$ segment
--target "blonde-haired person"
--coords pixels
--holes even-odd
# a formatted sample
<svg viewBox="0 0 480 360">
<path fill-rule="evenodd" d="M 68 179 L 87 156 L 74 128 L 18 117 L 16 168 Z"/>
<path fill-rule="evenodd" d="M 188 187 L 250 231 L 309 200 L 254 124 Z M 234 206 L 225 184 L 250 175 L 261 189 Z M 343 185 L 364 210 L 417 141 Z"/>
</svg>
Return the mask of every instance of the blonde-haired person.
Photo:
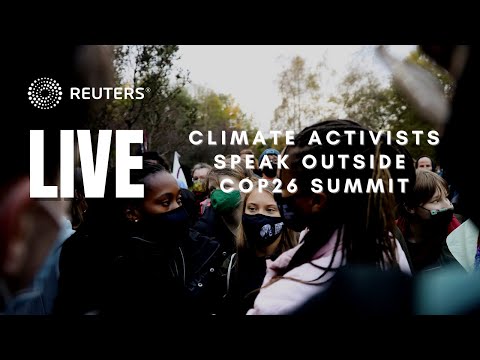
<svg viewBox="0 0 480 360">
<path fill-rule="evenodd" d="M 227 277 L 228 269 L 231 257 L 236 251 L 236 245 L 238 230 L 242 220 L 244 192 L 240 192 L 239 184 L 241 180 L 252 177 L 252 171 L 246 168 L 245 163 L 236 164 L 232 169 L 230 156 L 225 159 L 226 167 L 223 169 L 212 168 L 208 174 L 206 183 L 210 199 L 210 206 L 208 206 L 194 227 L 197 232 L 204 236 L 215 238 L 219 245 L 219 250 L 215 253 L 220 254 L 219 259 L 214 261 L 220 265 L 211 268 L 212 273 L 208 285 L 203 279 L 198 279 L 197 286 L 202 288 L 204 295 L 202 301 L 205 304 L 207 313 L 218 313 L 220 307 L 223 303 L 226 292 Z M 230 192 L 225 192 L 220 189 L 220 185 L 223 180 L 231 180 L 223 187 Z"/>
<path fill-rule="evenodd" d="M 227 280 L 227 299 L 225 311 L 231 314 L 244 315 L 253 305 L 266 273 L 266 261 L 275 259 L 282 253 L 294 247 L 298 242 L 298 234 L 285 226 L 273 194 L 274 188 L 273 183 L 269 182 L 265 188 L 259 189 L 257 178 L 252 178 L 253 190 L 247 194 L 244 201 L 242 222 L 239 228 L 237 239 L 237 253 L 231 256 Z"/>
<path fill-rule="evenodd" d="M 231 161 L 231 157 L 227 157 L 225 161 L 226 166 L 222 169 L 212 168 L 210 172 L 207 174 L 206 185 L 210 200 L 210 206 L 205 210 L 203 215 L 195 227 L 201 233 L 210 236 L 214 236 L 221 242 L 223 247 L 231 251 L 235 249 L 237 231 L 242 219 L 242 206 L 245 193 L 240 191 L 239 184 L 241 180 L 252 177 L 252 171 L 246 168 L 246 165 L 242 162 L 232 167 Z M 229 192 L 224 192 L 220 187 L 222 181 L 226 181 L 223 188 Z"/>
</svg>

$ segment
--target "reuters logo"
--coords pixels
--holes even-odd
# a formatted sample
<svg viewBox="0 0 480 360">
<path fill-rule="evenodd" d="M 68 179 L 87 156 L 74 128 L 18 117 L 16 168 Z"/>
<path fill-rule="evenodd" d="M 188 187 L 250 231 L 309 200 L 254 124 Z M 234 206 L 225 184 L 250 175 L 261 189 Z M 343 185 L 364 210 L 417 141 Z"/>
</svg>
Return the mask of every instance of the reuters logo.
<svg viewBox="0 0 480 360">
<path fill-rule="evenodd" d="M 62 97 L 62 89 L 57 81 L 47 77 L 43 77 L 36 80 L 31 83 L 28 89 L 28 97 L 32 105 L 40 109 L 50 109 L 58 105 Z"/>
</svg>

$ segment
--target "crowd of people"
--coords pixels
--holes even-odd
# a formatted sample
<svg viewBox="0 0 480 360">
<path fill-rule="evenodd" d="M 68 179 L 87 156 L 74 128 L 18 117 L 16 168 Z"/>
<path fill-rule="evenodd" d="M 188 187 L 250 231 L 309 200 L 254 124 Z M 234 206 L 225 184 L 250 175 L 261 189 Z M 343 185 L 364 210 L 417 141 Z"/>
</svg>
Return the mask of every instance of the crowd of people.
<svg viewBox="0 0 480 360">
<path fill-rule="evenodd" d="M 468 181 L 458 177 L 458 165 L 449 155 L 461 153 L 460 142 L 455 142 L 458 101 L 464 104 L 470 93 L 469 75 L 476 55 L 472 47 L 464 70 L 459 76 L 450 122 L 445 130 L 446 146 L 456 145 L 442 152 L 447 178 L 428 155 L 413 159 L 403 146 L 359 134 L 372 131 L 354 120 L 327 120 L 308 126 L 295 136 L 294 144 L 281 149 L 268 148 L 254 161 L 255 169 L 249 169 L 245 161 L 233 164 L 228 156 L 223 170 L 207 163 L 197 163 L 191 170 L 191 187 L 179 182 L 171 173 L 168 162 L 156 152 L 143 153 L 143 167 L 131 171 L 131 183 L 144 184 L 144 198 L 115 198 L 115 168 L 108 171 L 104 198 L 84 198 L 81 167 L 75 169 L 75 197 L 69 200 L 33 199 L 29 197 L 28 144 L 13 158 L 6 159 L 5 164 L 11 171 L 1 173 L 0 188 L 0 313 L 46 315 L 124 314 L 167 315 L 259 315 L 320 314 L 332 311 L 360 313 L 480 313 L 480 246 L 478 208 L 471 204 L 480 191 Z M 41 70 L 68 84 L 109 84 L 109 71 L 109 57 L 100 46 L 43 49 L 44 58 L 22 72 L 26 80 Z M 58 185 L 59 144 L 58 130 L 68 128 L 80 129 L 95 105 L 86 102 L 81 106 L 73 103 L 46 113 L 36 111 L 25 103 L 21 110 L 22 120 L 13 125 L 21 140 L 28 142 L 28 130 L 47 128 L 45 182 Z M 384 169 L 375 162 L 374 169 L 338 166 L 306 168 L 301 161 L 307 155 L 318 157 L 338 154 L 371 156 L 377 158 L 382 154 L 405 157 L 405 167 Z M 314 192 L 311 188 L 312 179 L 358 179 L 364 188 L 369 181 L 409 180 L 404 192 L 395 181 L 393 192 Z M 438 296 L 434 286 L 445 272 L 463 281 L 468 298 L 459 306 L 446 296 Z M 335 146 L 324 139 L 331 130 L 356 132 L 354 136 L 339 136 Z M 248 178 L 254 185 L 250 192 L 241 191 L 239 182 Z M 279 155 L 287 155 L 286 168 L 276 169 Z M 1 145 L 5 154 L 16 139 L 6 139 Z M 322 142 L 308 144 L 313 131 Z M 297 188 L 294 193 L 286 187 L 295 178 Z M 258 167 L 266 156 L 273 167 Z M 281 179 L 281 192 L 275 190 L 274 179 Z M 248 148 L 239 153 L 242 158 L 255 152 Z M 268 182 L 265 188 L 257 186 L 262 178 Z M 426 53 L 436 59 L 436 54 L 426 47 Z M 447 281 L 440 286 L 452 286 Z"/>
</svg>

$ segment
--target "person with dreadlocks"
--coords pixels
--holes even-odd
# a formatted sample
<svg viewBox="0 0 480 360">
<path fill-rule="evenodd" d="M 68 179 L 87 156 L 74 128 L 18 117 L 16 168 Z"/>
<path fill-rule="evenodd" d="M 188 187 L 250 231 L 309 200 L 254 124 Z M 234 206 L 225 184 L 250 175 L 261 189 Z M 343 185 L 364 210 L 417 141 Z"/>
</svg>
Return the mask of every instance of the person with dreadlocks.
<svg viewBox="0 0 480 360">
<path fill-rule="evenodd" d="M 246 313 L 250 315 L 271 314 L 288 314 L 304 303 L 312 296 L 326 289 L 337 271 L 345 265 L 372 265 L 380 269 L 398 269 L 410 275 L 410 268 L 404 251 L 393 234 L 397 233 L 394 210 L 396 205 L 403 200 L 398 182 L 394 182 L 395 186 L 394 192 L 369 193 L 364 191 L 354 193 L 328 192 L 313 193 L 310 182 L 317 178 L 326 183 L 327 178 L 337 178 L 344 182 L 349 178 L 359 179 L 363 189 L 369 179 L 382 180 L 385 184 L 391 179 L 408 178 L 405 192 L 409 192 L 415 181 L 415 172 L 411 158 L 406 150 L 397 145 L 388 145 L 382 140 L 377 146 L 367 135 L 364 142 L 360 141 L 359 134 L 370 130 L 353 121 L 347 120 L 331 120 L 318 123 L 306 128 L 296 136 L 294 145 L 284 148 L 284 154 L 288 156 L 286 163 L 289 169 L 281 169 L 278 174 L 282 182 L 282 194 L 277 194 L 276 199 L 287 226 L 297 231 L 303 230 L 299 245 L 281 255 L 273 262 L 268 262 L 266 275 L 261 289 L 252 308 Z M 352 157 L 357 153 L 366 156 L 384 154 L 392 158 L 398 154 L 405 154 L 405 169 L 381 169 L 377 163 L 374 169 L 336 166 L 328 169 L 318 167 L 308 170 L 302 166 L 302 158 L 309 154 L 319 158 L 321 154 L 330 155 L 346 154 Z M 338 137 L 340 143 L 333 145 L 324 140 L 329 132 L 335 129 L 340 134 L 348 130 L 356 132 L 353 141 L 349 145 L 345 135 Z M 298 189 L 293 195 L 287 190 L 287 186 L 294 177 L 297 181 Z M 315 130 L 322 141 L 314 145 L 308 145 L 310 137 Z"/>
</svg>

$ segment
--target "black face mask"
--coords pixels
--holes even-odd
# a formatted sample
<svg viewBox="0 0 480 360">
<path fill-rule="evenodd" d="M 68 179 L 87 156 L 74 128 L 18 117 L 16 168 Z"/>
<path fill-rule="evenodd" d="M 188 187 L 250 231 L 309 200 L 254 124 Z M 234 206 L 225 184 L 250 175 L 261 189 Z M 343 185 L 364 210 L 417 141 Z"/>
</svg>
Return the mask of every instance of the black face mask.
<svg viewBox="0 0 480 360">
<path fill-rule="evenodd" d="M 181 239 L 188 233 L 189 225 L 189 217 L 187 212 L 183 206 L 181 206 L 176 209 L 168 212 L 156 214 L 146 214 L 142 220 L 142 224 L 144 228 L 146 240 L 153 242 L 177 243 L 179 239 Z"/>
<path fill-rule="evenodd" d="M 265 247 L 270 245 L 279 237 L 283 230 L 284 224 L 281 217 L 273 217 L 260 214 L 254 215 L 244 214 L 242 221 L 243 228 L 246 236 L 247 241 L 250 247 L 257 248 Z"/>
<path fill-rule="evenodd" d="M 274 193 L 274 199 L 276 200 L 281 216 L 284 221 L 286 226 L 294 231 L 299 232 L 303 231 L 307 226 L 306 219 L 297 215 L 294 208 L 293 201 L 293 196 L 287 198 L 283 198 L 280 193 Z"/>
<path fill-rule="evenodd" d="M 430 218 L 423 221 L 426 226 L 427 230 L 430 234 L 446 234 L 448 230 L 448 225 L 451 223 L 454 212 L 454 208 L 447 208 L 435 210 L 430 210 L 420 206 L 423 209 L 430 213 Z"/>
<path fill-rule="evenodd" d="M 268 167 L 264 167 L 262 170 L 263 173 L 266 177 L 271 178 L 275 178 L 277 174 L 277 168 L 275 167 L 272 169 L 271 169 Z"/>
</svg>

